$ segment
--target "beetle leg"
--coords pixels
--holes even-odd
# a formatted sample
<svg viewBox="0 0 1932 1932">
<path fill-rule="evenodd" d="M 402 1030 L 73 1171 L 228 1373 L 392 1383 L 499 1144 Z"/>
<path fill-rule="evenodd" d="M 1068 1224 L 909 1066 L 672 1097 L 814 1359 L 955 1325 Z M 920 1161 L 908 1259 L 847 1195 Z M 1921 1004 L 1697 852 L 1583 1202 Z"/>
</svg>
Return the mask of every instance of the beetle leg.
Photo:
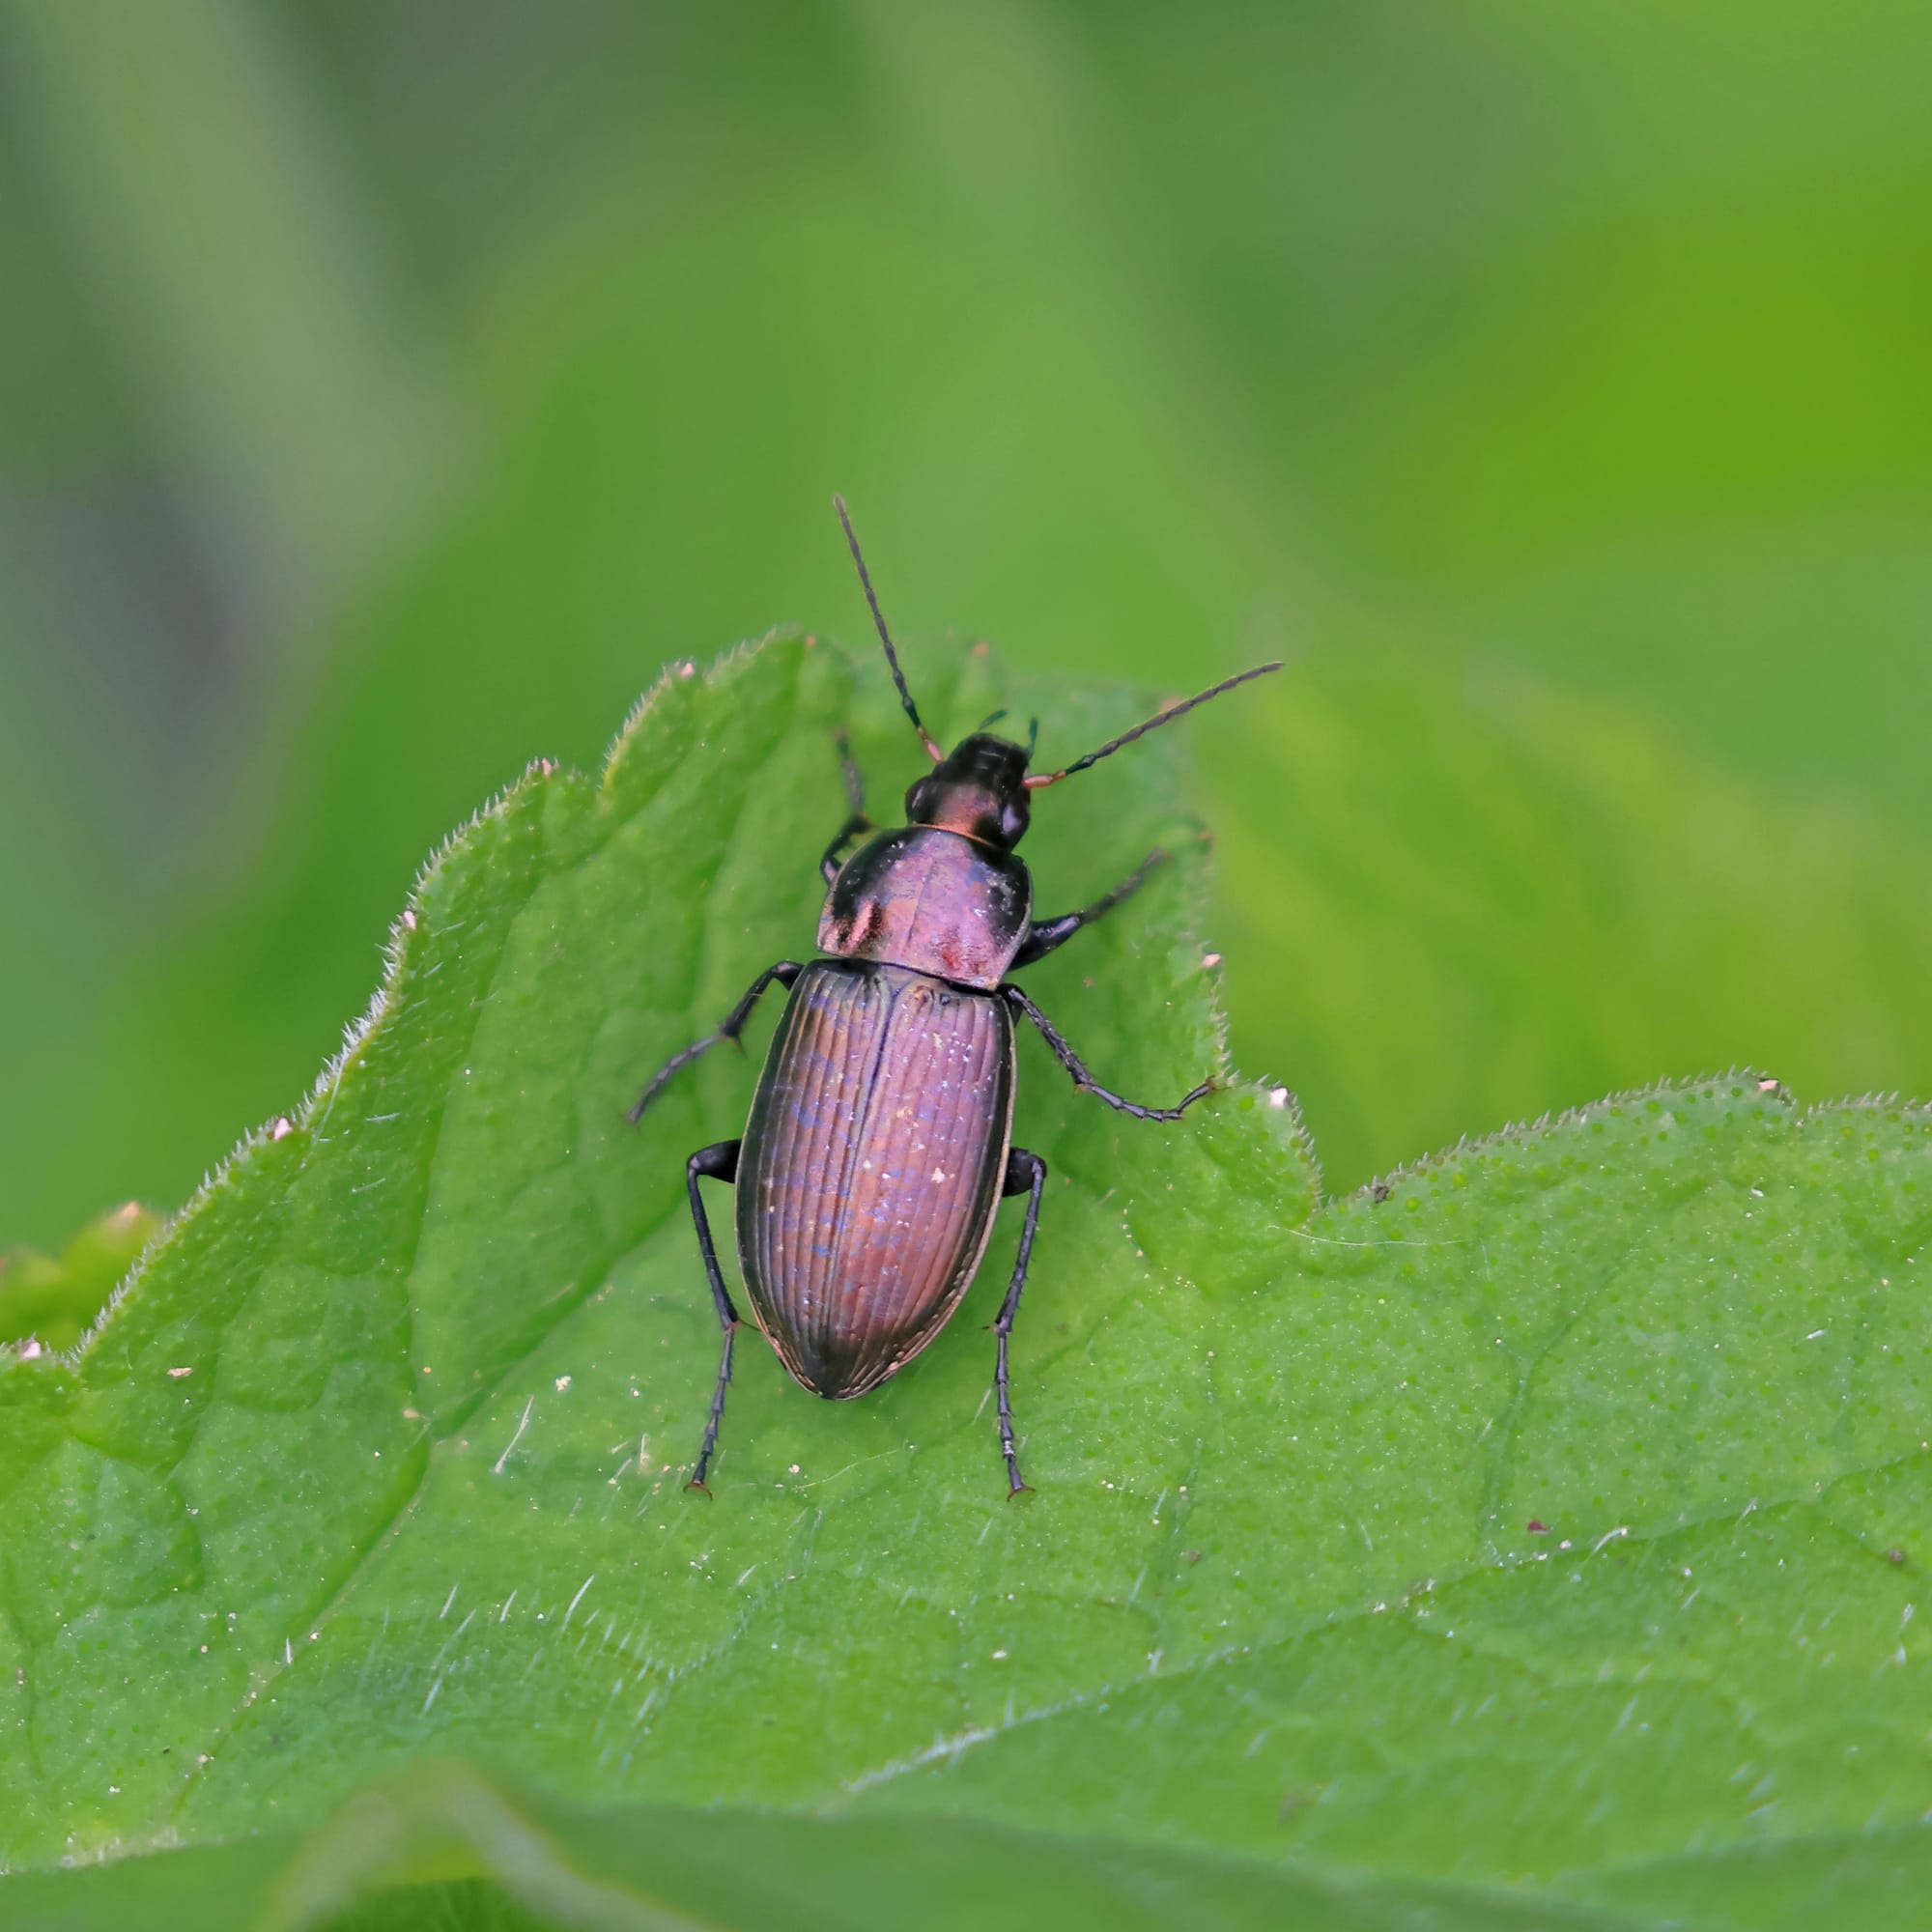
<svg viewBox="0 0 1932 1932">
<path fill-rule="evenodd" d="M 835 740 L 840 760 L 842 780 L 851 815 L 855 818 L 864 818 L 866 814 L 863 775 L 853 756 L 847 732 L 841 728 L 837 732 Z"/>
<path fill-rule="evenodd" d="M 841 729 L 836 739 L 841 762 L 841 770 L 849 810 L 848 816 L 819 861 L 821 873 L 828 886 L 836 880 L 842 864 L 841 851 L 852 838 L 875 828 L 865 808 L 863 777 L 852 755 L 847 735 Z"/>
<path fill-rule="evenodd" d="M 1029 1199 L 1012 1274 L 994 1326 L 997 1339 L 996 1396 L 1002 1448 L 1009 1482 L 1009 1498 L 1029 1490 L 1019 1473 L 1009 1398 L 1009 1341 L 1027 1276 L 1047 1170 L 1045 1160 L 1032 1151 L 1016 1148 L 1009 1151 L 1002 1190 L 1003 1199 L 1025 1192 Z"/>
<path fill-rule="evenodd" d="M 827 848 L 820 861 L 821 873 L 828 887 L 835 882 L 843 865 L 843 850 L 853 838 L 864 833 L 874 829 L 874 822 L 861 811 L 848 817 Z"/>
<path fill-rule="evenodd" d="M 1090 906 L 1080 911 L 1034 922 L 1012 963 L 1014 969 L 1029 966 L 1056 950 L 1086 925 L 1095 922 L 1137 891 L 1152 868 L 1170 856 L 1158 848 L 1150 853 L 1135 871 Z"/>
<path fill-rule="evenodd" d="M 735 1181 L 741 1143 L 735 1140 L 714 1144 L 692 1154 L 687 1163 L 688 1195 L 700 1253 L 723 1335 L 722 1356 L 701 1446 L 688 1486 L 710 1494 L 705 1478 L 717 1442 L 731 1373 L 734 1335 L 739 1320 L 721 1269 L 699 1187 L 700 1178 L 712 1178 L 730 1183 Z"/>
<path fill-rule="evenodd" d="M 1190 1105 L 1215 1090 L 1217 1083 L 1211 1078 L 1199 1084 L 1171 1108 L 1154 1108 L 1132 1103 L 1099 1085 L 1068 1043 L 1022 989 L 1009 981 L 998 991 L 1037 1028 L 1048 1046 L 1081 1091 L 1090 1092 L 1110 1107 L 1143 1120 L 1169 1121 L 1179 1119 Z"/>
<path fill-rule="evenodd" d="M 719 1043 L 728 1040 L 735 1042 L 762 993 L 775 980 L 789 989 L 803 968 L 798 962 L 781 961 L 769 968 L 757 978 L 718 1029 L 671 1057 L 656 1073 L 627 1116 L 635 1125 L 661 1090 L 676 1072 Z"/>
</svg>

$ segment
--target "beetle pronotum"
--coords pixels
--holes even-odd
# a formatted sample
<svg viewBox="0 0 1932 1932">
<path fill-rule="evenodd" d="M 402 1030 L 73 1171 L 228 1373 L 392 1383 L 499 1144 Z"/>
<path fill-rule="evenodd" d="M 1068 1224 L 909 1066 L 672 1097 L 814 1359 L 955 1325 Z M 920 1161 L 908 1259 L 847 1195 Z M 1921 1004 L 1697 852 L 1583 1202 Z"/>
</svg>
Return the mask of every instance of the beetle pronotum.
<svg viewBox="0 0 1932 1932">
<path fill-rule="evenodd" d="M 1140 1120 L 1173 1121 L 1214 1087 L 1206 1079 L 1172 1107 L 1141 1107 L 1099 1086 L 1063 1037 L 1007 973 L 1038 961 L 1130 895 L 1164 854 L 1156 849 L 1125 879 L 1085 910 L 1035 920 L 1029 870 L 1013 850 L 1028 828 L 1031 793 L 1069 778 L 1214 696 L 1281 667 L 1269 662 L 1220 682 L 1052 773 L 1028 775 L 1033 748 L 979 729 L 947 754 L 924 727 L 903 673 L 842 500 L 834 499 L 903 708 L 934 767 L 905 794 L 906 827 L 881 831 L 866 813 L 859 772 L 840 743 L 850 812 L 820 860 L 828 891 L 817 932 L 821 958 L 776 963 L 760 974 L 717 1030 L 667 1061 L 630 1111 L 635 1123 L 675 1072 L 720 1042 L 736 1039 L 767 986 L 780 982 L 790 994 L 755 1090 L 744 1137 L 702 1148 L 687 1160 L 687 1189 L 699 1250 L 723 1334 L 723 1351 L 692 1486 L 704 1491 L 725 1405 L 738 1315 L 721 1270 L 699 1185 L 705 1178 L 735 1183 L 737 1250 L 755 1321 L 795 1381 L 827 1399 L 851 1399 L 879 1386 L 938 1335 L 969 1289 L 989 1238 L 1000 1199 L 1024 1193 L 1028 1202 L 1012 1273 L 995 1322 L 997 1418 L 1010 1494 L 1022 1492 L 1009 1396 L 1009 1343 L 1030 1262 L 1047 1169 L 1039 1155 L 1011 1144 L 1015 1014 L 1032 1022 L 1081 1090 Z"/>
</svg>

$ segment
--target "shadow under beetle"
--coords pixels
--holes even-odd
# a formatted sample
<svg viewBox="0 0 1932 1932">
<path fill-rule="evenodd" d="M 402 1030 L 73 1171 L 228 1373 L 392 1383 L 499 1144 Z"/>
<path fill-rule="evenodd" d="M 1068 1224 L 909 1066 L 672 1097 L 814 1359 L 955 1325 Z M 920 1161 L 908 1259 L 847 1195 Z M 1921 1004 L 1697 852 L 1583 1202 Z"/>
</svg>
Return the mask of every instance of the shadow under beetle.
<svg viewBox="0 0 1932 1932">
<path fill-rule="evenodd" d="M 1009 1342 L 1025 1282 L 1047 1172 L 1043 1159 L 1009 1141 L 1016 1068 L 1013 1015 L 1029 1019 L 1081 1090 L 1140 1120 L 1172 1121 L 1214 1088 L 1210 1077 L 1168 1108 L 1137 1106 L 1098 1085 L 1064 1037 L 1007 973 L 1041 959 L 1131 895 L 1164 854 L 1156 850 L 1127 878 L 1083 911 L 1035 920 L 1029 869 L 1012 852 L 1029 826 L 1030 793 L 1068 778 L 1208 699 L 1280 666 L 1263 664 L 1173 706 L 1058 771 L 1028 776 L 1033 749 L 980 729 L 947 754 L 925 729 L 905 680 L 841 498 L 835 501 L 902 705 L 935 768 L 907 791 L 905 828 L 880 831 L 865 812 L 860 775 L 840 739 L 850 813 L 820 860 L 829 890 L 817 930 L 822 958 L 779 962 L 760 974 L 717 1030 L 673 1056 L 655 1075 L 629 1115 L 635 1123 L 674 1073 L 722 1041 L 736 1040 L 765 989 L 778 981 L 790 996 L 755 1091 L 744 1137 L 702 1148 L 686 1162 L 689 1203 L 724 1341 L 708 1419 L 690 1486 L 703 1490 L 722 1422 L 739 1318 L 722 1273 L 698 1182 L 705 1178 L 735 1183 L 737 1249 L 756 1322 L 800 1385 L 830 1400 L 859 1397 L 887 1380 L 939 1334 L 967 1292 L 988 1242 L 999 1199 L 1024 1193 L 1028 1201 L 1012 1274 L 995 1322 L 998 1424 L 1010 1494 L 1022 1492 L 1009 1389 Z"/>
</svg>

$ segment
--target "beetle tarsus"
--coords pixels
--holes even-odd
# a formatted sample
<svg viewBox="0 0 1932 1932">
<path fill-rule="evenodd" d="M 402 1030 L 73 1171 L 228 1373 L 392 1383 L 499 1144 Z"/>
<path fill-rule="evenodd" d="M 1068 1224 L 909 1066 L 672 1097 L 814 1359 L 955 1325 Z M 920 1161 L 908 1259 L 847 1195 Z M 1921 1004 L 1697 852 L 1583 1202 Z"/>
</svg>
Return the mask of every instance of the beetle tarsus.
<svg viewBox="0 0 1932 1932">
<path fill-rule="evenodd" d="M 852 753 L 848 731 L 841 726 L 835 734 L 835 744 L 840 759 L 841 774 L 850 814 L 854 818 L 866 817 L 864 778 Z"/>
<path fill-rule="evenodd" d="M 1009 1498 L 1029 1491 L 1019 1471 L 1009 1394 L 1009 1344 L 1028 1271 L 1047 1171 L 1045 1160 L 1026 1149 L 1010 1149 L 1001 1193 L 1007 1198 L 1025 1191 L 1028 1203 L 1011 1279 L 993 1326 L 997 1341 L 996 1365 L 996 1397 L 1001 1444 L 1009 1483 Z"/>
<path fill-rule="evenodd" d="M 739 1037 L 763 992 L 776 980 L 789 989 L 803 968 L 798 962 L 781 960 L 760 974 L 716 1031 L 676 1053 L 655 1074 L 626 1117 L 636 1125 L 656 1096 L 679 1070 L 726 1039 L 742 1045 Z"/>
<path fill-rule="evenodd" d="M 705 1477 L 717 1445 L 731 1374 L 734 1338 L 739 1321 L 721 1269 L 699 1187 L 700 1179 L 709 1178 L 731 1183 L 736 1178 L 741 1141 L 721 1142 L 692 1153 L 687 1162 L 688 1196 L 702 1261 L 723 1334 L 721 1360 L 700 1449 L 687 1489 L 696 1488 L 710 1495 Z"/>
<path fill-rule="evenodd" d="M 721 1360 L 700 1450 L 688 1488 L 696 1488 L 710 1493 L 705 1478 L 715 1451 L 723 1418 L 726 1393 L 731 1378 L 731 1366 L 736 1323 L 724 1327 Z"/>
<path fill-rule="evenodd" d="M 1072 1078 L 1077 1092 L 1090 1093 L 1113 1109 L 1145 1121 L 1169 1122 L 1179 1119 L 1190 1106 L 1217 1089 L 1218 1082 L 1212 1077 L 1197 1085 L 1175 1106 L 1167 1108 L 1149 1107 L 1126 1100 L 1098 1083 L 1065 1039 L 1019 986 L 1009 982 L 1003 984 L 999 993 L 1037 1026 L 1048 1047 Z"/>
</svg>

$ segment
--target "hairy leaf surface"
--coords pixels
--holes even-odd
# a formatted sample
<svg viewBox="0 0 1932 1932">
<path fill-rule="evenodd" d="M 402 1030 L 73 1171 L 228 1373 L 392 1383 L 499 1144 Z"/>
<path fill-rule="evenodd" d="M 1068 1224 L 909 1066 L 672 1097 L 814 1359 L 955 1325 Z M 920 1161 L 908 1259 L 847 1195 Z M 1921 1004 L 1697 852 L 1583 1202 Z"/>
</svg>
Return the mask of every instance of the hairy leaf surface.
<svg viewBox="0 0 1932 1932">
<path fill-rule="evenodd" d="M 990 1408 L 990 1317 L 1012 1252 L 1012 1211 L 955 1326 L 884 1391 L 852 1406 L 815 1403 L 748 1337 L 708 1502 L 684 1492 L 718 1344 L 681 1198 L 684 1153 L 739 1130 L 753 1061 L 713 1054 L 633 1132 L 622 1109 L 665 1056 L 712 1025 L 763 965 L 810 951 L 819 849 L 841 814 L 831 731 L 850 713 L 881 812 L 920 761 L 885 693 L 827 649 L 784 639 L 662 683 L 596 780 L 540 767 L 447 846 L 410 901 L 379 1003 L 309 1101 L 249 1143 L 156 1246 L 77 1355 L 0 1366 L 0 1499 L 9 1522 L 0 1635 L 0 1856 L 10 1866 L 303 1832 L 368 1778 L 425 1753 L 461 1756 L 577 1806 L 727 1804 L 774 1809 L 833 1829 L 916 1849 L 957 1832 L 1043 1834 L 1334 1886 L 1532 1888 L 1578 1912 L 1726 1914 L 1746 1893 L 1876 1900 L 1910 1868 L 1932 1794 L 1932 1692 L 1917 1613 L 1926 1557 L 1932 1122 L 1886 1102 L 1801 1110 L 1771 1081 L 1741 1075 L 1615 1099 L 1445 1156 L 1321 1210 L 1291 1094 L 1236 1083 L 1169 1128 L 1109 1115 L 1027 1046 L 1015 1132 L 1053 1171 L 1014 1355 L 1030 1499 L 1006 1502 Z M 1178 854 L 1137 899 L 1029 978 L 1030 988 L 1112 1087 L 1165 1103 L 1220 1062 L 1220 1023 L 1194 917 L 1202 844 L 1173 803 L 1176 747 L 1164 736 L 1040 799 L 1031 856 L 1043 911 L 1092 899 L 1157 842 Z M 1062 762 L 1132 716 L 1130 701 L 1010 690 L 983 653 L 925 702 L 954 735 L 1002 703 L 1043 715 L 1042 757 Z"/>
</svg>

